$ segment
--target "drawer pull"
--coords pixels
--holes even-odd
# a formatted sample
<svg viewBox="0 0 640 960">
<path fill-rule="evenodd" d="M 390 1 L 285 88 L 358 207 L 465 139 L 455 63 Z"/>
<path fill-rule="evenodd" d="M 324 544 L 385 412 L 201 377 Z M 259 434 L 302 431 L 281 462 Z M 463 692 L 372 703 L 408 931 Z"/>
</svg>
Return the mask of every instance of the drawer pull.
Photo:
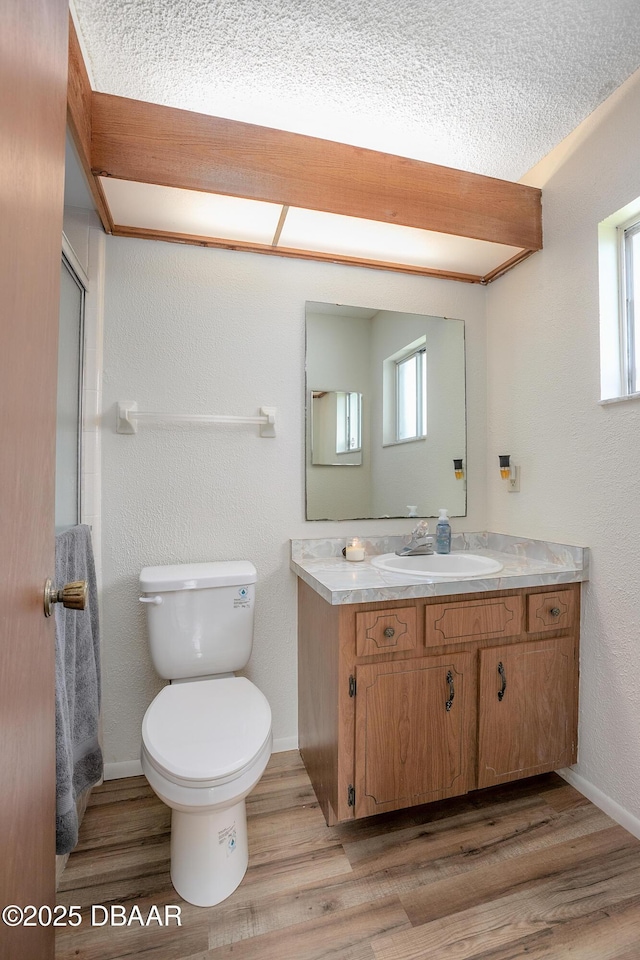
<svg viewBox="0 0 640 960">
<path fill-rule="evenodd" d="M 561 612 L 560 608 L 556 607 L 552 607 L 549 612 L 550 612 L 551 616 L 556 617 L 560 616 Z"/>
<path fill-rule="evenodd" d="M 451 709 L 455 694 L 453 679 L 453 673 L 449 670 L 446 677 L 446 681 L 449 687 L 449 698 L 446 702 L 446 710 L 448 713 Z"/>
<path fill-rule="evenodd" d="M 384 636 L 388 638 L 392 638 L 395 634 L 395 631 L 393 627 L 388 627 L 384 629 Z"/>
<path fill-rule="evenodd" d="M 501 660 L 498 664 L 498 673 L 502 680 L 502 684 L 501 688 L 498 692 L 497 696 L 499 701 L 502 701 L 505 694 L 507 683 L 506 678 L 506 674 L 504 666 Z"/>
</svg>

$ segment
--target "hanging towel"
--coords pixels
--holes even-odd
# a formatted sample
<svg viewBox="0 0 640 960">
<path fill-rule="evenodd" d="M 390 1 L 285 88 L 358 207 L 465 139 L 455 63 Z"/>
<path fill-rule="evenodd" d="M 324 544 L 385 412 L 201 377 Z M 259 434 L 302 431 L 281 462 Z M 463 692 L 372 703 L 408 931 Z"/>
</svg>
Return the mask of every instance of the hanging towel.
<svg viewBox="0 0 640 960">
<path fill-rule="evenodd" d="M 101 748 L 98 742 L 98 727 L 100 707 L 100 665 L 97 590 L 95 570 L 89 526 L 78 525 L 56 536 L 55 549 L 55 582 L 58 589 L 70 581 L 88 580 L 87 604 L 84 611 L 65 609 L 61 603 L 55 604 L 56 685 L 56 853 L 63 854 L 70 852 L 78 841 L 78 824 L 76 801 L 79 795 L 101 778 L 103 767 Z"/>
</svg>

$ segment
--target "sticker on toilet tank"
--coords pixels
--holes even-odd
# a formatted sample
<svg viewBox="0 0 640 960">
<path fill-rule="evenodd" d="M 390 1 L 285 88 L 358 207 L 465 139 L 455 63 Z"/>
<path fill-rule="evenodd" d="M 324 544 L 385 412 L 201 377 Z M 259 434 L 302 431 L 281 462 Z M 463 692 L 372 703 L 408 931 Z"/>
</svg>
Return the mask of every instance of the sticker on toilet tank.
<svg viewBox="0 0 640 960">
<path fill-rule="evenodd" d="M 246 587 L 240 587 L 238 590 L 238 595 L 234 599 L 234 604 L 233 602 L 234 609 L 241 608 L 250 608 L 251 604 L 251 595 L 249 589 Z"/>
<path fill-rule="evenodd" d="M 227 856 L 229 856 L 236 851 L 237 837 L 236 824 L 234 823 L 218 832 L 218 841 L 220 845 L 225 847 Z"/>
</svg>

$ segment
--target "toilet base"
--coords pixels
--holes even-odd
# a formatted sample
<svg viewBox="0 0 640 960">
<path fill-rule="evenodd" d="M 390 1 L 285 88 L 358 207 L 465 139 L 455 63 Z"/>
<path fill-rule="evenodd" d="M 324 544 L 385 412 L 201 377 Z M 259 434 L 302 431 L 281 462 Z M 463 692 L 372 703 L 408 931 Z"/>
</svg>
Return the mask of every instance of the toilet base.
<svg viewBox="0 0 640 960">
<path fill-rule="evenodd" d="M 186 813 L 172 809 L 171 844 L 171 880 L 178 894 L 186 901 L 197 906 L 214 906 L 229 897 L 238 886 L 243 878 L 248 866 L 248 846 L 245 799 L 236 804 L 221 810 L 204 813 Z"/>
</svg>

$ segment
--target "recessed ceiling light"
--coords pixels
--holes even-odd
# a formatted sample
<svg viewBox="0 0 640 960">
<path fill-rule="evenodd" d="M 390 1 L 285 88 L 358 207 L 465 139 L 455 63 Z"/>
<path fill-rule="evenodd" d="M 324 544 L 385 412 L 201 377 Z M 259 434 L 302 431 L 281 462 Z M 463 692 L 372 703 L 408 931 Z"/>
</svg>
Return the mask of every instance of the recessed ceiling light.
<svg viewBox="0 0 640 960">
<path fill-rule="evenodd" d="M 290 207 L 280 237 L 278 246 L 399 264 L 443 270 L 452 270 L 483 275 L 519 252 L 519 248 L 388 223 Z"/>
<path fill-rule="evenodd" d="M 100 178 L 113 220 L 117 225 L 197 236 L 217 238 L 264 244 L 271 243 L 277 227 L 282 205 L 272 203 L 111 178 Z"/>
</svg>

